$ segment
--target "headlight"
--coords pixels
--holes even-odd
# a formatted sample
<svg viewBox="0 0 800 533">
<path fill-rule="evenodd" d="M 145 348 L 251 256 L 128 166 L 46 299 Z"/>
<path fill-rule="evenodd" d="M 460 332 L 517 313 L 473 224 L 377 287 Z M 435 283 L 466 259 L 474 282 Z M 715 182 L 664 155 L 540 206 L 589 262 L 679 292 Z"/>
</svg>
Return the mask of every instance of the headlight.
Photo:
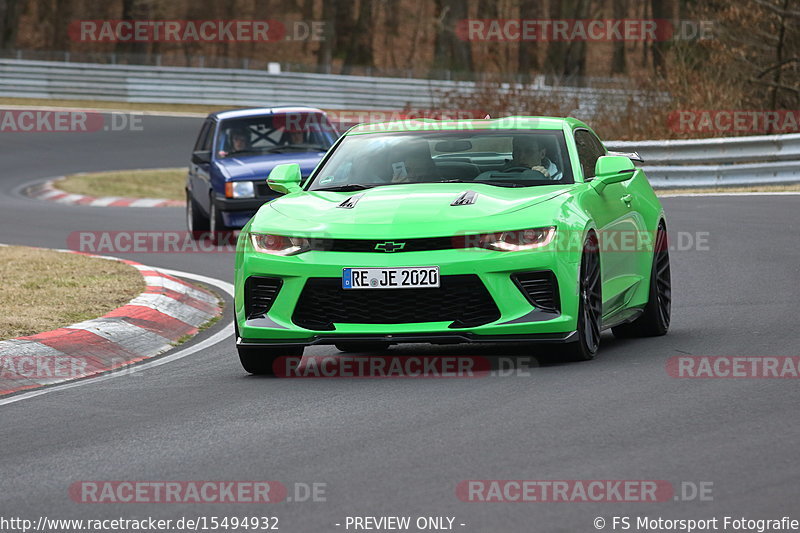
<svg viewBox="0 0 800 533">
<path fill-rule="evenodd" d="M 480 247 L 498 251 L 518 251 L 529 250 L 546 246 L 553 240 L 556 229 L 555 225 L 549 227 L 537 228 L 480 235 Z"/>
<path fill-rule="evenodd" d="M 283 256 L 295 255 L 310 250 L 311 247 L 308 239 L 300 237 L 292 237 L 263 234 L 250 234 L 251 241 L 254 248 L 257 252 Z"/>
<path fill-rule="evenodd" d="M 250 181 L 239 181 L 237 182 L 227 182 L 225 185 L 225 196 L 228 198 L 255 198 L 254 182 Z"/>
</svg>

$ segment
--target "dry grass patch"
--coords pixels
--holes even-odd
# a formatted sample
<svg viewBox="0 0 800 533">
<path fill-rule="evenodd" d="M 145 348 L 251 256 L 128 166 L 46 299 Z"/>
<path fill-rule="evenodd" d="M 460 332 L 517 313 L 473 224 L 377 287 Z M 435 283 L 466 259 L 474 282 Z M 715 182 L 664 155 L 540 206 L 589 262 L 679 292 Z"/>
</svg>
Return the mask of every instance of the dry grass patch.
<svg viewBox="0 0 800 533">
<path fill-rule="evenodd" d="M 193 113 L 206 114 L 223 109 L 243 108 L 240 106 L 185 104 L 151 103 L 133 103 L 118 101 L 79 100 L 61 99 L 27 98 L 0 98 L 0 105 L 58 107 L 82 109 L 102 109 L 130 111 L 174 112 L 181 113 Z"/>
<path fill-rule="evenodd" d="M 54 185 L 59 189 L 69 193 L 98 197 L 115 196 L 133 198 L 150 198 L 182 201 L 186 198 L 184 189 L 187 172 L 185 168 L 171 168 L 167 169 L 132 170 L 68 175 L 65 179 L 57 181 Z"/>
<path fill-rule="evenodd" d="M 0 247 L 0 340 L 48 331 L 82 321 L 99 317 L 127 303 L 145 289 L 144 280 L 137 270 L 130 266 L 120 262 L 95 258 L 74 254 L 16 246 Z"/>
</svg>

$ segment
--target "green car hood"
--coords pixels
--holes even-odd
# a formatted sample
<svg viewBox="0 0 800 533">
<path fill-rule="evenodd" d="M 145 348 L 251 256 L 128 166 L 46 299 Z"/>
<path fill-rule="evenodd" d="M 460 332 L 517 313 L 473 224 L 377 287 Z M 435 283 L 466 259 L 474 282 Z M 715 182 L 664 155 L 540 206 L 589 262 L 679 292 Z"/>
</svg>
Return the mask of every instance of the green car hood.
<svg viewBox="0 0 800 533">
<path fill-rule="evenodd" d="M 569 191 L 574 185 L 552 185 L 517 188 L 500 187 L 482 184 L 456 183 L 430 183 L 384 186 L 355 192 L 302 192 L 286 195 L 264 205 L 253 219 L 250 231 L 255 232 L 316 237 L 328 237 L 361 239 L 402 237 L 407 238 L 443 236 L 520 229 L 536 225 L 529 213 L 522 217 L 517 212 L 546 202 Z M 463 193 L 468 191 L 476 192 L 474 204 L 466 205 L 450 205 Z M 542 224 L 552 223 L 553 209 L 543 209 Z M 352 208 L 341 207 L 342 203 L 360 195 Z"/>
</svg>

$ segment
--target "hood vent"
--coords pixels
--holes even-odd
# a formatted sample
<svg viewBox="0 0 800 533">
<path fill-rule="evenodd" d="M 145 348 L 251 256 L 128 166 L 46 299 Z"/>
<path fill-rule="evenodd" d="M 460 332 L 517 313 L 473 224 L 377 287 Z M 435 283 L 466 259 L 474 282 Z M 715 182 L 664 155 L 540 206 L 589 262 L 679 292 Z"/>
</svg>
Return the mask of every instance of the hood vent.
<svg viewBox="0 0 800 533">
<path fill-rule="evenodd" d="M 360 193 L 350 197 L 342 202 L 337 206 L 339 208 L 350 209 L 354 208 L 359 200 L 365 193 Z"/>
<path fill-rule="evenodd" d="M 477 196 L 477 192 L 469 190 L 464 192 L 456 199 L 449 205 L 453 206 L 470 205 L 475 203 Z"/>
</svg>

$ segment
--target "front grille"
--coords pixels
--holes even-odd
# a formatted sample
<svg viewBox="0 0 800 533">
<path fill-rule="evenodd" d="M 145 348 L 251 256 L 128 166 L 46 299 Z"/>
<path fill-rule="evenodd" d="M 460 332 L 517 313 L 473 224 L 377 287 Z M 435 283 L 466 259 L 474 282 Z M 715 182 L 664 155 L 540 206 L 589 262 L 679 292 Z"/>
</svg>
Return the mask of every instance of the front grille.
<svg viewBox="0 0 800 533">
<path fill-rule="evenodd" d="M 512 278 L 522 292 L 533 306 L 546 311 L 555 312 L 560 312 L 560 303 L 557 280 L 554 273 L 548 270 L 542 271 L 519 273 L 513 275 Z"/>
<path fill-rule="evenodd" d="M 405 244 L 402 248 L 390 253 L 417 251 L 445 250 L 460 247 L 455 245 L 453 237 L 443 237 L 441 238 L 428 238 L 384 240 L 342 239 L 319 239 L 314 241 L 313 245 L 315 249 L 324 251 L 376 253 L 387 253 L 380 249 L 376 249 L 377 245 L 388 242 L 401 243 Z"/>
<path fill-rule="evenodd" d="M 499 319 L 500 311 L 477 275 L 441 276 L 441 286 L 437 288 L 413 289 L 341 289 L 341 278 L 312 278 L 308 280 L 298 300 L 292 319 L 300 327 L 317 330 L 333 330 L 335 323 L 392 324 L 449 321 L 452 328 L 474 327 Z"/>
<path fill-rule="evenodd" d="M 260 318 L 266 316 L 274 301 L 282 284 L 282 280 L 278 278 L 254 276 L 248 278 L 245 284 L 245 311 L 247 319 Z"/>
</svg>

